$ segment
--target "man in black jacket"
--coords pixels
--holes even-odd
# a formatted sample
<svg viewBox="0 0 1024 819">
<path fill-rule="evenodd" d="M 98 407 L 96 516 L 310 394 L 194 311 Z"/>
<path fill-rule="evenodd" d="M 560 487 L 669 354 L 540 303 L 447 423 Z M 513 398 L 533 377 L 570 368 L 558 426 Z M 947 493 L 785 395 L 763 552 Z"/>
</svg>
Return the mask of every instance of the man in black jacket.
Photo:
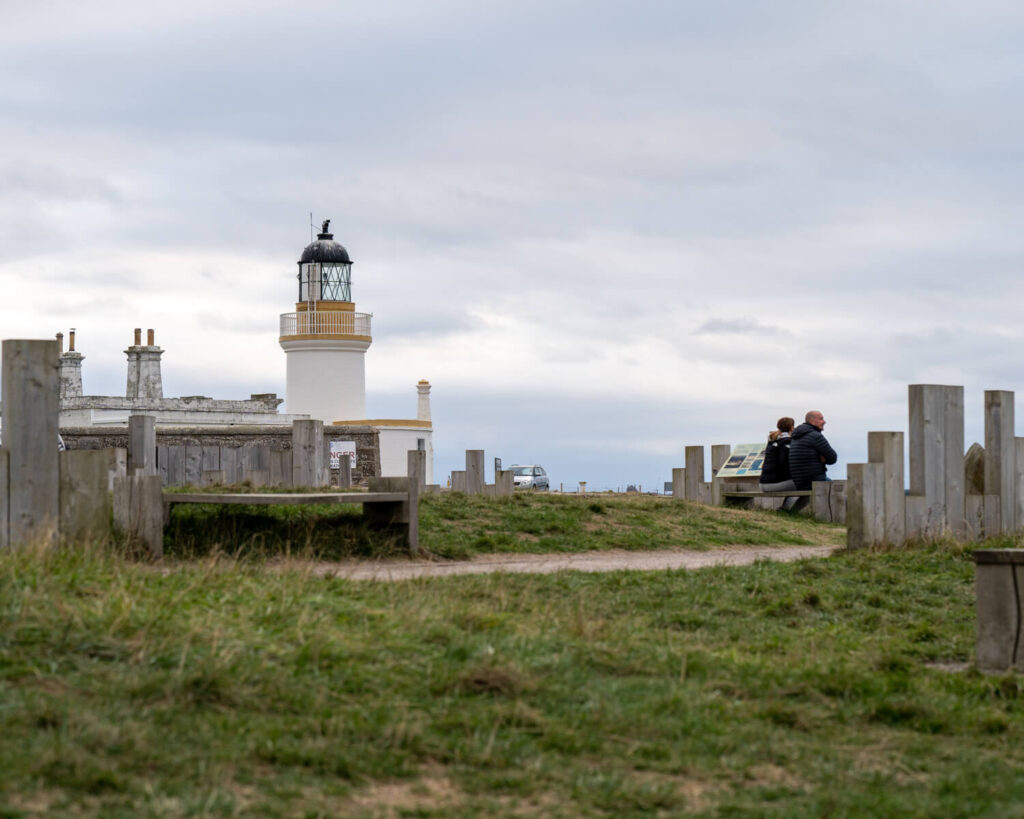
<svg viewBox="0 0 1024 819">
<path fill-rule="evenodd" d="M 810 490 L 812 482 L 830 480 L 827 476 L 827 465 L 836 464 L 837 454 L 829 444 L 822 431 L 826 422 L 820 411 L 812 410 L 806 414 L 804 423 L 796 427 L 792 434 L 792 443 L 790 447 L 789 460 L 790 474 L 798 490 Z M 794 510 L 805 507 L 809 502 L 809 498 L 801 498 Z"/>
<path fill-rule="evenodd" d="M 827 465 L 836 464 L 837 454 L 829 444 L 822 432 L 826 422 L 820 411 L 812 410 L 805 415 L 805 423 L 800 425 L 793 431 L 789 457 L 790 474 L 798 489 L 810 489 L 811 482 L 827 480 Z"/>
</svg>

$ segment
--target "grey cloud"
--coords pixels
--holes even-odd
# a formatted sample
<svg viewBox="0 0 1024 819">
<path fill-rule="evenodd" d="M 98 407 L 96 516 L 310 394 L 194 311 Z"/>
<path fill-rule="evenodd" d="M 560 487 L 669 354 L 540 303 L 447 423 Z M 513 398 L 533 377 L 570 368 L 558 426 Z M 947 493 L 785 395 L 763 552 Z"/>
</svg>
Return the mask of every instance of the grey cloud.
<svg viewBox="0 0 1024 819">
<path fill-rule="evenodd" d="M 783 336 L 788 334 L 783 330 L 775 326 L 763 324 L 753 318 L 746 318 L 726 319 L 716 318 L 705 321 L 692 332 L 697 335 L 715 335 L 720 334 L 766 336 Z"/>
<path fill-rule="evenodd" d="M 552 339 L 523 372 L 509 373 L 510 391 L 480 411 L 518 407 L 501 425 L 452 412 L 437 440 L 487 446 L 515 430 L 514 449 L 529 455 L 548 446 L 566 461 L 598 462 L 587 446 L 606 448 L 609 429 L 630 421 L 625 441 L 760 434 L 789 404 L 834 392 L 850 403 L 848 451 L 862 448 L 862 423 L 893 423 L 907 380 L 962 378 L 971 389 L 1020 382 L 1018 309 L 1023 293 L 1019 145 L 1024 10 L 1010 3 L 718 4 L 568 0 L 563 3 L 204 3 L 186 0 L 171 7 L 123 2 L 14 4 L 0 33 L 0 150 L 0 294 L 8 305 L 33 274 L 45 276 L 62 294 L 45 308 L 63 316 L 84 310 L 111 324 L 140 291 L 153 303 L 190 296 L 197 307 L 181 321 L 203 323 L 216 309 L 222 330 L 255 333 L 290 306 L 297 257 L 308 236 L 308 212 L 335 219 L 336 236 L 352 250 L 357 307 L 375 313 L 376 348 L 461 333 L 490 338 L 476 315 L 512 316 L 524 333 Z M 563 437 L 583 401 L 531 393 L 532 373 L 587 363 L 599 355 L 609 369 L 605 392 L 634 369 L 685 378 L 708 367 L 735 379 L 736 407 L 684 407 L 588 398 L 585 435 Z M 177 363 L 183 392 L 224 393 L 198 363 Z M 194 260 L 223 253 L 261 272 L 246 278 Z M 189 261 L 171 274 L 149 275 L 148 259 L 184 257 Z M 109 250 L 120 254 L 117 263 L 82 265 L 81 257 Z M 815 318 L 813 328 L 775 318 L 788 313 Z M 239 395 L 275 387 L 238 379 Z M 707 427 L 702 419 L 727 413 L 729 428 Z M 812 358 L 800 352 L 823 340 L 827 349 Z M 521 409 L 526 395 L 540 410 Z"/>
</svg>

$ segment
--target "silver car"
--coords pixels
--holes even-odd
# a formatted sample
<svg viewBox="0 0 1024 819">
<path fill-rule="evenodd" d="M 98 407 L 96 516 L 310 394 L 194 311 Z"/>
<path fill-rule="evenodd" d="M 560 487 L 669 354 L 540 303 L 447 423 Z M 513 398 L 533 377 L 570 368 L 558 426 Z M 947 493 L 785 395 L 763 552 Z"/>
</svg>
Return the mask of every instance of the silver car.
<svg viewBox="0 0 1024 819">
<path fill-rule="evenodd" d="M 513 473 L 514 487 L 520 489 L 550 490 L 549 479 L 546 472 L 541 466 L 535 464 L 533 465 L 514 465 L 510 467 Z"/>
</svg>

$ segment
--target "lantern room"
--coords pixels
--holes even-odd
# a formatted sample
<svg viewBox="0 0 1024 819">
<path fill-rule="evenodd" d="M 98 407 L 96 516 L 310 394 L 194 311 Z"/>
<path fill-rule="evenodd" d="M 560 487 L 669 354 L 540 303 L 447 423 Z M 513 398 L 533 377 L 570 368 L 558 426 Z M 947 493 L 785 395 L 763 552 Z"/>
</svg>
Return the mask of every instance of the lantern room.
<svg viewBox="0 0 1024 819">
<path fill-rule="evenodd" d="M 299 302 L 316 302 L 320 301 L 351 302 L 351 270 L 352 264 L 347 251 L 342 245 L 334 241 L 333 236 L 328 230 L 330 223 L 329 219 L 322 222 L 322 231 L 317 235 L 317 239 L 305 248 L 298 263 Z"/>
</svg>

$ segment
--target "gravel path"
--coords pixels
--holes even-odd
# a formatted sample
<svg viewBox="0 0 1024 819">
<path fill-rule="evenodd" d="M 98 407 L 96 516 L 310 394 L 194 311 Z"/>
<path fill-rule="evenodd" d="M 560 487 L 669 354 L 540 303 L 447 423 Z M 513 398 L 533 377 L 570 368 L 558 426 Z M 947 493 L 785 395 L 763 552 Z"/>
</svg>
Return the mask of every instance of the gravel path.
<svg viewBox="0 0 1024 819">
<path fill-rule="evenodd" d="M 815 557 L 826 557 L 842 547 L 835 546 L 783 547 L 754 547 L 738 546 L 721 548 L 711 551 L 626 551 L 620 550 L 565 554 L 546 554 L 484 555 L 465 561 L 439 562 L 417 561 L 352 561 L 318 564 L 313 568 L 316 573 L 358 580 L 402 580 L 420 577 L 432 577 L 499 572 L 534 573 L 551 573 L 564 570 L 603 572 L 622 570 L 639 570 L 694 569 L 718 565 L 734 566 L 745 565 L 761 560 L 786 562 Z"/>
</svg>

